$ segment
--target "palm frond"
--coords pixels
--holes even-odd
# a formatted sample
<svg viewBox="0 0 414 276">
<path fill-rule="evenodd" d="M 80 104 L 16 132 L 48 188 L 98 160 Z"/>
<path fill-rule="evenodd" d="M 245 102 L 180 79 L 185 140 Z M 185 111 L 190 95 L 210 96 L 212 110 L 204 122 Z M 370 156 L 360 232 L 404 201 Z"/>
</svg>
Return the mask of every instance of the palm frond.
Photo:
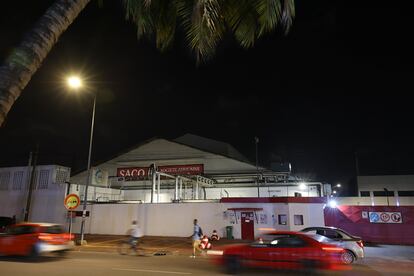
<svg viewBox="0 0 414 276">
<path fill-rule="evenodd" d="M 176 9 L 174 1 L 157 1 L 156 5 L 154 5 L 154 1 L 147 0 L 151 5 L 152 15 L 154 19 L 154 23 L 156 40 L 156 44 L 157 48 L 163 51 L 167 49 L 173 43 L 176 27 Z"/>
<path fill-rule="evenodd" d="M 249 0 L 230 0 L 226 2 L 224 13 L 224 17 L 227 25 L 230 30 L 234 35 L 236 39 L 242 47 L 248 48 L 253 46 L 257 36 L 258 17 L 253 1 Z"/>
<path fill-rule="evenodd" d="M 255 8 L 258 15 L 259 31 L 257 36 L 261 36 L 265 33 L 270 32 L 275 29 L 278 23 L 281 19 L 281 15 L 282 5 L 280 0 L 255 0 Z"/>
<path fill-rule="evenodd" d="M 132 21 L 136 25 L 137 29 L 137 35 L 138 39 L 142 38 L 145 35 L 149 35 L 153 34 L 154 30 L 154 26 L 153 21 L 151 15 L 150 8 L 146 6 L 147 0 L 124 0 L 125 11 L 126 15 L 126 19 Z"/>
<path fill-rule="evenodd" d="M 184 29 L 186 38 L 191 49 L 195 54 L 198 63 L 213 56 L 218 45 L 227 31 L 233 33 L 238 43 L 245 48 L 251 48 L 258 38 L 272 31 L 281 23 L 287 33 L 291 27 L 295 13 L 294 0 L 124 0 L 127 19 L 136 23 L 138 39 L 145 35 L 155 36 L 156 46 L 163 51 L 170 46 L 174 38 L 178 24 Z"/>
<path fill-rule="evenodd" d="M 186 36 L 191 48 L 195 52 L 198 61 L 211 57 L 215 52 L 218 43 L 222 38 L 225 29 L 221 15 L 221 11 L 220 0 L 184 0 L 180 1 L 177 1 L 177 14 L 182 20 L 182 24 L 186 32 Z"/>
<path fill-rule="evenodd" d="M 285 28 L 285 34 L 287 34 L 290 30 L 291 27 L 293 23 L 293 20 L 295 16 L 295 7 L 294 0 L 284 0 L 282 16 L 282 20 L 281 20 Z"/>
</svg>

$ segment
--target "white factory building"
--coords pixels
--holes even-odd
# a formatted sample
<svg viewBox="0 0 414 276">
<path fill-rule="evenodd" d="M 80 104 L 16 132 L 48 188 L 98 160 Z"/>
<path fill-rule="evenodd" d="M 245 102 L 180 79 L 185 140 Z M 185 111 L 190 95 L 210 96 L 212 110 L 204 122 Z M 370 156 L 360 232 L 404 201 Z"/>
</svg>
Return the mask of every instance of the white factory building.
<svg viewBox="0 0 414 276">
<path fill-rule="evenodd" d="M 298 230 L 307 226 L 324 225 L 323 209 L 331 190 L 330 185 L 319 182 L 303 181 L 293 176 L 288 165 L 274 170 L 254 165 L 233 147 L 226 143 L 189 134 L 174 139 L 152 138 L 108 160 L 93 166 L 89 175 L 87 171 L 74 174 L 69 178 L 70 168 L 58 166 L 37 166 L 33 177 L 31 203 L 29 220 L 61 223 L 68 226 L 70 220 L 63 204 L 66 194 L 74 193 L 84 199 L 85 184 L 89 181 L 87 209 L 90 215 L 86 220 L 85 233 L 98 234 L 124 234 L 133 219 L 140 221 L 145 235 L 172 236 L 189 236 L 193 218 L 198 218 L 207 233 L 215 229 L 224 236 L 227 228 L 231 226 L 234 238 L 250 239 L 256 237 L 262 229 L 274 228 L 288 230 Z M 16 215 L 17 220 L 23 220 L 29 192 L 32 167 L 0 168 L 0 198 L 2 202 L 0 216 L 9 216 Z M 80 231 L 80 217 L 72 219 L 73 225 L 72 229 L 75 233 Z M 80 205 L 76 211 L 83 210 Z"/>
<path fill-rule="evenodd" d="M 145 203 L 156 203 L 179 202 L 190 200 L 218 200 L 225 197 L 318 197 L 330 194 L 331 188 L 329 184 L 324 185 L 319 182 L 304 182 L 292 176 L 288 167 L 283 171 L 274 171 L 261 167 L 257 167 L 253 164 L 232 146 L 226 143 L 190 134 L 187 134 L 173 140 L 158 138 L 151 139 L 111 159 L 96 165 L 91 171 L 91 181 L 92 187 L 88 194 L 88 200 L 97 202 L 108 201 L 135 201 Z M 71 192 L 79 193 L 83 197 L 84 187 L 88 180 L 88 173 L 84 171 L 71 177 Z"/>
</svg>

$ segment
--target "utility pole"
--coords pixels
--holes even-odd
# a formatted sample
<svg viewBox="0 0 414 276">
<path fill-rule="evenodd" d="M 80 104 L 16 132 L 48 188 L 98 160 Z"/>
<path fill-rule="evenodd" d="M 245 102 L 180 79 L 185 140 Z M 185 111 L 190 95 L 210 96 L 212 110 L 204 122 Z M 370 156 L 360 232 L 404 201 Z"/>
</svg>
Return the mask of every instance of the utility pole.
<svg viewBox="0 0 414 276">
<path fill-rule="evenodd" d="M 389 190 L 387 188 L 383 188 L 386 194 L 387 204 L 387 206 L 391 206 L 389 204 Z"/>
<path fill-rule="evenodd" d="M 37 163 L 38 154 L 39 150 L 39 146 L 37 143 L 35 154 L 34 152 L 34 157 L 32 152 L 30 153 L 29 162 L 30 160 L 32 164 L 30 164 L 32 169 L 31 172 L 30 176 L 29 189 L 24 216 L 24 221 L 28 221 L 29 219 L 31 202 L 32 192 L 35 180 L 35 174 Z"/>
<path fill-rule="evenodd" d="M 90 133 L 89 148 L 88 154 L 87 173 L 87 182 L 86 182 L 84 195 L 82 211 L 81 232 L 81 239 L 80 244 L 83 245 L 84 243 L 84 232 L 85 228 L 87 203 L 88 189 L 89 186 L 91 181 L 91 162 L 92 146 L 94 129 L 95 117 L 96 103 L 97 93 L 94 94 L 93 105 L 91 123 Z"/>
<path fill-rule="evenodd" d="M 358 177 L 360 173 L 359 170 L 359 164 L 358 155 L 356 151 L 355 150 L 354 156 L 355 154 L 355 158 L 356 172 L 356 176 Z"/>
<path fill-rule="evenodd" d="M 260 192 L 259 181 L 259 177 L 258 160 L 258 147 L 259 139 L 256 135 L 255 137 L 255 141 L 256 155 L 256 175 L 257 173 L 256 177 L 257 189 L 257 195 L 259 199 L 260 196 Z"/>
<path fill-rule="evenodd" d="M 359 163 L 358 154 L 356 150 L 354 153 L 355 160 L 356 172 L 356 176 L 355 178 L 357 193 L 361 192 L 359 190 L 359 185 L 358 181 L 359 183 L 358 177 L 360 174 L 359 167 Z"/>
</svg>

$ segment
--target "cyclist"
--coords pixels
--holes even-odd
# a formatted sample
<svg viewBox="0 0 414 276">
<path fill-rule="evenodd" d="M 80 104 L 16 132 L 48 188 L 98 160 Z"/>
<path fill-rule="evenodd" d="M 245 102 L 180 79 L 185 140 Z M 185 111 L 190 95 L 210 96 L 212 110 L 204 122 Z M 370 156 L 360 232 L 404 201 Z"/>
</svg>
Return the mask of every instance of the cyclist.
<svg viewBox="0 0 414 276">
<path fill-rule="evenodd" d="M 136 220 L 132 221 L 132 223 L 129 233 L 130 231 L 130 242 L 131 248 L 132 246 L 134 250 L 137 250 L 137 245 L 139 241 L 139 240 L 142 236 L 142 232 Z"/>
</svg>

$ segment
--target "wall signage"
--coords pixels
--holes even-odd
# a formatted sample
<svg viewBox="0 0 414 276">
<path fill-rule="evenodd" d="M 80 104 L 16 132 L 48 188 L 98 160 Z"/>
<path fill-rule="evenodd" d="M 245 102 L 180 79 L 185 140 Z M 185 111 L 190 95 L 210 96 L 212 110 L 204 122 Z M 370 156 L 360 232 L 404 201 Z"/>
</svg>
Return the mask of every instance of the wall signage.
<svg viewBox="0 0 414 276">
<path fill-rule="evenodd" d="M 400 212 L 369 212 L 369 221 L 372 223 L 402 223 L 402 216 Z"/>
<path fill-rule="evenodd" d="M 190 164 L 188 165 L 179 165 L 157 166 L 157 171 L 172 175 L 200 175 L 204 173 L 204 164 Z M 122 177 L 126 181 L 135 181 L 139 180 L 148 179 L 150 171 L 150 167 L 129 167 L 125 168 L 117 168 L 117 177 Z"/>
</svg>

